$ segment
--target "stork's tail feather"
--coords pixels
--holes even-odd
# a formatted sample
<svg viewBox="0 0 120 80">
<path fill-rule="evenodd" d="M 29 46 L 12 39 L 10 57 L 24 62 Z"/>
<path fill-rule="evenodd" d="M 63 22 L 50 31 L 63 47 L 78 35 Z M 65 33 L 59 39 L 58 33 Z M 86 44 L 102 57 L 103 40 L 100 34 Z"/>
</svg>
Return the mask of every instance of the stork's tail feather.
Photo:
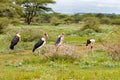
<svg viewBox="0 0 120 80">
<path fill-rule="evenodd" d="M 14 46 L 12 45 L 10 45 L 10 49 L 13 50 L 14 50 Z"/>
<path fill-rule="evenodd" d="M 32 52 L 36 51 L 35 50 L 35 48 L 33 48 Z"/>
<path fill-rule="evenodd" d="M 88 44 L 85 45 L 88 46 Z"/>
</svg>

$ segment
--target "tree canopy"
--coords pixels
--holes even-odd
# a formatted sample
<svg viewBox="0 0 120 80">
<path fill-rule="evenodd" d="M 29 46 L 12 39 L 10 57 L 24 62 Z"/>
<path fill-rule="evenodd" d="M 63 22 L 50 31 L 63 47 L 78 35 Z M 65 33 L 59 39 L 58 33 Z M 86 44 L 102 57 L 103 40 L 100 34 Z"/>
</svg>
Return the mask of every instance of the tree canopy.
<svg viewBox="0 0 120 80">
<path fill-rule="evenodd" d="M 48 4 L 52 4 L 56 2 L 52 0 L 0 0 L 0 6 L 1 4 L 0 11 L 0 17 L 9 17 L 7 18 L 11 17 L 9 18 L 15 17 L 19 17 L 20 16 L 24 17 L 26 22 L 28 23 L 26 24 L 30 24 L 33 18 L 37 15 L 42 14 L 40 13 L 45 13 L 47 11 L 51 11 L 53 10 L 46 5 Z"/>
<path fill-rule="evenodd" d="M 0 11 L 0 17 L 10 17 L 10 18 L 14 17 L 18 17 L 20 14 L 21 16 L 21 14 L 23 10 L 23 8 L 21 8 L 21 6 L 15 4 L 14 0 L 0 0 L 0 6 L 1 4 Z"/>
<path fill-rule="evenodd" d="M 25 10 L 24 13 L 24 17 L 26 18 L 26 22 L 29 24 L 30 24 L 32 19 L 37 15 L 43 13 L 47 11 L 51 11 L 53 10 L 46 5 L 48 4 L 52 4 L 56 2 L 52 0 L 19 0 L 15 2 L 17 3 L 15 4 L 18 4 L 22 6 Z"/>
</svg>

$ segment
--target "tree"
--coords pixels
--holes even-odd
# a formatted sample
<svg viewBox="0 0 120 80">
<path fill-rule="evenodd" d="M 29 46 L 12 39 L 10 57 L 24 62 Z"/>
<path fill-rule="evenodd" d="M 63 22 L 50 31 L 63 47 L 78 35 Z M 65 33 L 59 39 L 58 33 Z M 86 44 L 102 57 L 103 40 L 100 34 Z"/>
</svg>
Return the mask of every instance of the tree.
<svg viewBox="0 0 120 80">
<path fill-rule="evenodd" d="M 97 15 L 96 13 L 96 17 L 101 18 L 103 18 L 105 15 L 101 13 L 98 13 Z"/>
<path fill-rule="evenodd" d="M 50 21 L 51 25 L 57 26 L 62 23 L 61 22 L 58 18 L 59 17 L 54 16 L 52 17 L 51 17 Z"/>
<path fill-rule="evenodd" d="M 91 13 L 85 13 L 87 14 L 83 14 L 81 18 L 83 19 L 87 17 L 95 17 L 95 15 Z"/>
<path fill-rule="evenodd" d="M 20 0 L 16 1 L 18 3 L 16 4 L 21 4 L 22 6 L 25 10 L 25 15 L 24 16 L 26 19 L 27 24 L 29 25 L 34 17 L 37 15 L 41 14 L 47 11 L 51 11 L 53 10 L 46 5 L 48 4 L 52 4 L 56 2 L 52 0 Z"/>
<path fill-rule="evenodd" d="M 16 4 L 15 4 L 14 0 L 0 0 L 0 7 L 1 5 L 0 10 L 0 33 L 3 33 L 5 28 L 10 24 L 8 23 L 11 23 L 14 19 L 15 17 L 16 19 L 20 17 L 20 13 L 21 14 L 23 9 L 20 7 L 22 6 L 20 6 Z"/>
<path fill-rule="evenodd" d="M 65 24 L 69 24 L 73 21 L 73 17 L 69 16 L 67 16 L 64 18 L 63 19 L 65 23 Z"/>
<path fill-rule="evenodd" d="M 50 14 L 41 14 L 39 15 L 34 17 L 32 20 L 33 23 L 40 23 L 38 24 L 45 23 L 50 23 L 50 18 L 51 18 Z"/>
<path fill-rule="evenodd" d="M 73 20 L 75 23 L 79 23 L 81 20 L 81 15 L 77 13 L 77 14 L 72 15 L 73 19 Z"/>
</svg>

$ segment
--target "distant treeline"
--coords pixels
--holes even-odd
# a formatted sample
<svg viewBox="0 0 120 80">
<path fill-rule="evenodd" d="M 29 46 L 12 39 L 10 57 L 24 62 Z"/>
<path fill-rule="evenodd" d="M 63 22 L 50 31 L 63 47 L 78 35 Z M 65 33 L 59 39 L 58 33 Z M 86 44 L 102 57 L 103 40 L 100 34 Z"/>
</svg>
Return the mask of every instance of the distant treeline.
<svg viewBox="0 0 120 80">
<path fill-rule="evenodd" d="M 47 24 L 45 23 L 49 24 L 57 26 L 57 25 L 62 24 L 68 24 L 77 23 L 75 24 L 83 23 L 88 19 L 94 20 L 93 19 L 97 20 L 100 24 L 113 24 L 120 25 L 120 15 L 116 14 L 112 14 L 96 13 L 98 14 L 92 13 L 84 13 L 73 14 L 69 15 L 71 14 L 66 14 L 56 13 L 56 12 L 51 9 L 53 8 L 48 7 L 47 4 L 53 4 L 56 2 L 53 0 L 0 0 L 0 6 L 1 4 L 0 10 L 0 28 L 2 28 L 1 26 L 7 26 L 9 24 L 13 25 L 24 24 L 29 24 L 27 25 L 34 24 Z"/>
<path fill-rule="evenodd" d="M 101 24 L 113 24 L 120 25 L 120 15 L 114 14 L 108 14 L 98 13 L 94 14 L 90 13 L 81 14 L 77 13 L 79 14 L 70 14 L 72 15 L 68 14 L 55 13 L 52 13 L 48 14 L 42 14 L 36 17 L 33 17 L 35 18 L 31 21 L 34 23 L 40 23 L 38 24 L 43 23 L 49 23 L 53 25 L 65 24 L 69 24 L 76 23 L 77 24 L 84 23 L 84 21 L 88 18 L 92 20 L 94 19 L 100 23 Z"/>
<path fill-rule="evenodd" d="M 81 14 L 77 13 L 79 14 L 65 14 L 57 13 L 53 12 L 55 13 L 48 13 L 50 14 L 46 13 L 34 16 L 31 20 L 30 24 L 38 24 L 36 25 L 44 24 L 48 24 L 57 26 L 58 25 L 63 24 L 67 24 L 67 25 L 75 23 L 76 24 L 80 24 L 85 22 L 85 20 L 89 18 L 89 19 L 98 21 L 100 24 L 111 24 L 120 25 L 120 15 L 116 14 L 107 14 L 99 13 L 95 14 L 89 13 Z M 16 16 L 11 18 L 7 16 L 8 17 L 3 16 L 5 17 L 0 16 L 1 21 L 0 19 L 0 25 L 2 25 L 1 23 L 3 23 L 5 19 L 7 25 L 7 23 L 9 23 L 13 25 L 23 24 L 27 24 L 26 19 L 24 16 L 19 16 L 19 18 L 17 17 Z"/>
</svg>

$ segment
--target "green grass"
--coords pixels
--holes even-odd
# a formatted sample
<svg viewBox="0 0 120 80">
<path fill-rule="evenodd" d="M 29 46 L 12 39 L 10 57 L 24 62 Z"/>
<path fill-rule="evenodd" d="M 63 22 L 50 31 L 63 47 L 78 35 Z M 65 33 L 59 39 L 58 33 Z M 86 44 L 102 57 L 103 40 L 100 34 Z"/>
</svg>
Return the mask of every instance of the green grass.
<svg viewBox="0 0 120 80">
<path fill-rule="evenodd" d="M 65 56 L 61 56 L 55 55 L 48 58 L 43 58 L 44 54 L 39 56 L 35 54 L 29 53 L 31 54 L 1 54 L 0 61 L 0 79 L 3 80 L 37 80 L 35 79 L 42 80 L 65 80 L 69 79 L 76 80 L 102 80 L 100 79 L 106 80 L 110 80 L 108 79 L 115 80 L 119 80 L 120 78 L 119 73 L 120 75 L 120 65 L 119 61 L 115 61 L 110 58 L 104 51 L 105 50 L 97 49 L 99 50 L 95 50 L 94 53 L 89 52 L 85 54 L 84 53 L 81 57 Z M 87 57 L 84 56 L 87 55 Z"/>
<path fill-rule="evenodd" d="M 55 60 L 57 61 L 52 61 L 46 60 L 46 61 L 41 59 L 36 56 L 32 55 L 35 57 L 25 61 L 26 60 L 21 61 L 21 60 L 16 62 L 8 63 L 6 62 L 1 64 L 0 69 L 1 67 L 0 72 L 0 79 L 3 80 L 36 80 L 34 79 L 43 80 L 64 80 L 71 79 L 75 80 L 79 79 L 86 80 L 94 80 L 92 79 L 98 80 L 102 80 L 100 79 L 107 80 L 111 79 L 114 80 L 119 80 L 120 78 L 119 73 L 120 75 L 120 70 L 119 68 L 101 67 L 96 67 L 94 66 L 90 67 L 87 65 L 86 67 L 86 64 L 80 64 L 81 62 L 77 62 L 79 63 L 79 65 L 75 63 L 69 63 L 65 61 L 62 60 L 61 63 L 59 60 L 61 60 L 61 59 Z M 27 56 L 31 57 L 31 55 L 29 55 Z M 23 55 L 21 56 L 26 56 L 24 55 Z M 80 66 L 85 66 L 83 67 Z"/>
<path fill-rule="evenodd" d="M 102 80 L 120 80 L 120 60 L 116 61 L 111 58 L 104 49 L 103 47 L 100 47 L 99 39 L 105 36 L 111 31 L 113 27 L 108 25 L 101 25 L 102 32 L 100 33 L 94 33 L 87 35 L 78 35 L 82 33 L 81 31 L 79 34 L 75 33 L 76 32 L 83 26 L 81 25 L 77 25 L 73 24 L 75 25 L 69 25 L 49 26 L 44 26 L 46 25 L 40 26 L 36 26 L 32 25 L 28 26 L 24 25 L 16 26 L 11 28 L 11 27 L 8 28 L 6 34 L 2 35 L 0 35 L 0 45 L 0 80 Z M 13 37 L 16 32 L 20 30 L 22 31 L 26 31 L 28 29 L 32 30 L 26 35 L 26 32 L 24 32 L 24 36 L 21 38 L 28 37 L 30 33 L 31 37 L 35 34 L 41 34 L 34 37 L 36 37 L 35 41 L 34 38 L 30 40 L 25 42 L 21 41 L 16 47 L 16 50 L 14 51 L 9 50 L 9 46 L 11 38 Z M 43 54 L 38 55 L 37 53 L 32 53 L 31 50 L 33 46 L 40 37 L 41 36 L 43 32 L 47 32 L 49 36 L 47 40 L 47 44 L 46 44 L 48 52 L 46 51 L 42 48 L 41 51 Z M 65 34 L 65 44 L 59 49 L 63 51 L 60 51 L 54 53 L 53 46 L 56 39 L 58 35 L 62 33 L 63 31 Z M 96 40 L 95 49 L 92 53 L 91 50 L 85 46 L 86 40 L 89 38 L 95 38 Z M 65 53 L 65 55 L 59 55 L 59 53 Z M 46 55 L 51 55 L 46 58 L 45 54 Z M 70 56 L 69 53 L 73 53 Z M 11 33 L 10 35 L 8 34 Z"/>
<path fill-rule="evenodd" d="M 67 66 L 61 66 L 61 65 L 58 67 L 57 68 L 51 67 L 44 65 L 36 65 L 34 66 L 15 67 L 9 67 L 4 69 L 0 71 L 1 76 L 0 79 L 3 80 L 36 80 L 34 79 L 43 80 L 66 80 L 68 79 L 79 80 L 83 79 L 81 80 L 102 80 L 100 79 L 106 80 L 110 80 L 108 79 L 115 80 L 119 80 L 120 78 L 119 73 L 120 75 L 120 70 L 116 69 L 79 69 L 79 67 L 69 66 L 65 67 Z M 11 68 L 12 68 L 12 70 L 8 69 Z M 75 68 L 77 69 L 74 69 Z"/>
</svg>

